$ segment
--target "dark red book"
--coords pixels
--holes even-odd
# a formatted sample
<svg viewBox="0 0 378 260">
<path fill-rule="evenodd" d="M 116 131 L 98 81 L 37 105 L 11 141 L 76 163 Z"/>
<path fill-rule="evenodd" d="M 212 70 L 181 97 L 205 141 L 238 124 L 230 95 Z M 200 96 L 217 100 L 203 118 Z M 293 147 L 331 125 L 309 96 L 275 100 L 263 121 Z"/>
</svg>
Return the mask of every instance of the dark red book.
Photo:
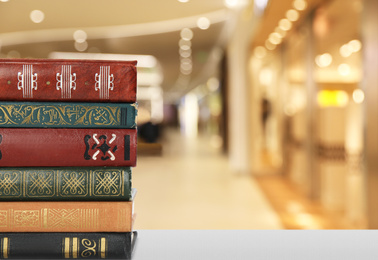
<svg viewBox="0 0 378 260">
<path fill-rule="evenodd" d="M 74 129 L 18 128 L 0 128 L 0 167 L 9 167 L 52 166 L 56 167 L 63 166 L 136 166 L 137 129 Z"/>
<path fill-rule="evenodd" d="M 113 61 L 91 60 L 36 59 L 0 59 L 0 100 L 19 101 L 27 100 L 32 101 L 78 101 L 101 102 L 136 102 L 136 61 Z"/>
</svg>

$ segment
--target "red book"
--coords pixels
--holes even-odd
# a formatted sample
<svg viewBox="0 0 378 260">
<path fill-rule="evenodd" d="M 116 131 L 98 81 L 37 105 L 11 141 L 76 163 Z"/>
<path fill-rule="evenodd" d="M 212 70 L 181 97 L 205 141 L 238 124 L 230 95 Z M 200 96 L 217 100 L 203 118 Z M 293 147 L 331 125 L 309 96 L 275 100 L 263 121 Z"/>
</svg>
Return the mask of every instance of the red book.
<svg viewBox="0 0 378 260">
<path fill-rule="evenodd" d="M 57 167 L 62 166 L 136 166 L 137 129 L 79 129 L 13 128 L 0 128 L 0 167 L 6 167 L 53 166 Z"/>
<path fill-rule="evenodd" d="M 27 100 L 32 101 L 78 101 L 101 102 L 136 102 L 136 61 L 111 61 L 89 60 L 70 60 L 48 59 L 0 59 L 0 100 L 19 101 Z"/>
</svg>

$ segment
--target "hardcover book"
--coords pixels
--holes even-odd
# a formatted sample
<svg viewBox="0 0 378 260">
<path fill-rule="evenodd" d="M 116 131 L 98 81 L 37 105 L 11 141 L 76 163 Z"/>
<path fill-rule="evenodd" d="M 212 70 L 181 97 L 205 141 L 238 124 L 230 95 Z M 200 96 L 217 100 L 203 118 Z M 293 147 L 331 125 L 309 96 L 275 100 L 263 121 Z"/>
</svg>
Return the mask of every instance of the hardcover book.
<svg viewBox="0 0 378 260">
<path fill-rule="evenodd" d="M 0 232 L 131 232 L 133 224 L 133 203 L 135 196 L 135 189 L 133 193 L 132 201 L 124 201 L 120 202 L 110 201 L 105 202 L 93 201 L 71 201 L 37 202 L 31 201 L 23 202 L 0 202 Z"/>
<path fill-rule="evenodd" d="M 111 61 L 89 60 L 37 59 L 0 59 L 0 100 L 19 101 L 31 100 L 38 101 L 58 101 L 113 102 L 136 102 L 136 61 Z"/>
<path fill-rule="evenodd" d="M 76 129 L 69 128 L 65 129 L 57 128 L 0 128 L 0 167 L 74 167 L 119 166 L 136 166 L 137 129 Z"/>
<path fill-rule="evenodd" d="M 131 200 L 132 191 L 131 188 L 131 181 L 132 173 L 130 167 L 99 167 L 77 168 L 73 167 L 63 168 L 47 168 L 0 168 L 0 201 L 53 201 L 57 200 L 72 201 L 78 200 L 83 201 L 89 200 L 102 201 L 117 201 L 122 200 L 127 201 Z"/>
<path fill-rule="evenodd" d="M 137 237 L 137 231 L 132 232 L 116 233 L 0 233 L 0 259 L 127 259 L 131 259 L 134 247 Z"/>
<path fill-rule="evenodd" d="M 46 102 L 42 103 L 32 102 L 0 102 L 0 127 L 33 127 L 76 128 L 135 128 L 137 112 L 136 103 L 66 103 Z"/>
</svg>

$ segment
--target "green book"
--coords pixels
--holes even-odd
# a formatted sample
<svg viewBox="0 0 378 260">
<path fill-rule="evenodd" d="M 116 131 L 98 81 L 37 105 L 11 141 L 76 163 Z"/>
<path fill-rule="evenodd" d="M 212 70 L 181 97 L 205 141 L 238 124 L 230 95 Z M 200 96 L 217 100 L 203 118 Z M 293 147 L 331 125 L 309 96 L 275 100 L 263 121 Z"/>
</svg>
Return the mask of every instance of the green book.
<svg viewBox="0 0 378 260">
<path fill-rule="evenodd" d="M 96 167 L 78 168 L 74 167 L 56 168 L 47 168 L 0 168 L 0 201 L 13 201 L 26 200 L 35 201 L 51 201 L 55 200 L 64 201 L 78 200 L 115 201 L 130 201 L 132 197 L 132 187 L 131 183 L 132 175 L 130 167 Z"/>
<path fill-rule="evenodd" d="M 63 128 L 136 128 L 137 103 L 63 103 L 54 102 L 0 102 L 0 127 L 29 127 L 38 128 L 42 127 Z"/>
</svg>

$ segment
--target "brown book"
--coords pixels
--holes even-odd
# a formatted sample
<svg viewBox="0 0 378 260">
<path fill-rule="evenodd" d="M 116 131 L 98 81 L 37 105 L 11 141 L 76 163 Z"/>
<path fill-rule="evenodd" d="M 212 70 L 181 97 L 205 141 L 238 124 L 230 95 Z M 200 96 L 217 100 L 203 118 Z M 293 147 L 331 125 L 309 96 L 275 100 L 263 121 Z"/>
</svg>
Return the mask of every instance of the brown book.
<svg viewBox="0 0 378 260">
<path fill-rule="evenodd" d="M 133 201 L 115 202 L 80 201 L 78 202 L 0 202 L 0 232 L 131 232 L 133 221 Z"/>
<path fill-rule="evenodd" d="M 71 102 L 75 101 L 94 102 L 136 102 L 136 61 L 110 61 L 88 60 L 70 60 L 48 59 L 0 59 L 0 100 L 19 101 L 62 101 Z"/>
</svg>

